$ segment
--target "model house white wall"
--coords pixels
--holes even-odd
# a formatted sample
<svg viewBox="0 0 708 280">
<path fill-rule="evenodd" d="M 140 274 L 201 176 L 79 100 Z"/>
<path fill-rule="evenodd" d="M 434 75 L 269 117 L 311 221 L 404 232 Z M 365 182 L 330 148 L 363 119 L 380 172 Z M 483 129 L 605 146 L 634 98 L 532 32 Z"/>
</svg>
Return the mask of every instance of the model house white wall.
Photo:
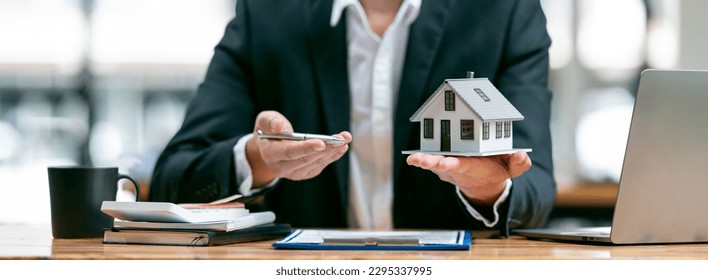
<svg viewBox="0 0 708 280">
<path fill-rule="evenodd" d="M 486 78 L 469 78 L 467 79 L 449 79 L 444 82 L 411 118 L 411 121 L 420 122 L 421 151 L 480 152 L 485 152 L 507 150 L 513 149 L 513 122 L 524 118 Z M 449 145 L 445 144 L 442 136 L 445 120 L 449 125 Z M 469 129 L 465 131 L 466 137 L 462 137 L 462 120 L 467 122 L 472 121 L 471 138 Z M 432 128 L 426 129 L 426 120 L 433 123 Z M 484 125 L 488 123 L 488 131 L 486 138 Z M 446 99 L 455 106 L 446 105 Z"/>
</svg>

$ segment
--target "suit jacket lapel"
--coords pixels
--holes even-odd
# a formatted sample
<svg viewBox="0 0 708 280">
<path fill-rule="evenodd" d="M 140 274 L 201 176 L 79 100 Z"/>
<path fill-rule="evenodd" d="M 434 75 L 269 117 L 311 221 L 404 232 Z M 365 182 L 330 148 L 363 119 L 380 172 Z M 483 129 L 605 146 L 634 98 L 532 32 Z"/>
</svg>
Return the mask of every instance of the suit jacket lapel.
<svg viewBox="0 0 708 280">
<path fill-rule="evenodd" d="M 449 10 L 456 0 L 435 0 L 433 1 L 423 1 L 419 16 L 411 26 L 396 108 L 394 123 L 394 157 L 401 157 L 400 152 L 405 149 L 410 140 L 412 127 L 409 118 L 431 92 L 426 92 L 426 88 L 435 57 L 443 36 Z M 348 81 L 345 20 L 340 20 L 339 24 L 334 28 L 329 25 L 332 8 L 332 0 L 310 0 L 306 8 L 306 19 L 310 26 L 310 41 L 314 68 L 323 110 L 326 117 L 324 121 L 329 134 L 349 129 L 350 105 L 350 97 Z M 335 163 L 338 185 L 340 192 L 341 205 L 346 209 L 348 198 L 348 157 L 346 156 Z M 404 161 L 394 160 L 394 183 Z"/>
<path fill-rule="evenodd" d="M 310 0 L 306 8 L 306 20 L 310 25 L 309 43 L 312 51 L 311 55 L 322 108 L 325 116 L 324 122 L 329 134 L 338 133 L 349 129 L 350 107 L 350 97 L 348 81 L 346 35 L 345 20 L 341 19 L 337 26 L 331 27 L 329 22 L 331 16 L 333 0 Z M 336 170 L 338 186 L 344 210 L 347 206 L 348 196 L 348 168 L 349 162 L 347 155 L 333 164 Z"/>
<path fill-rule="evenodd" d="M 394 158 L 402 157 L 401 150 L 417 149 L 420 147 L 407 147 L 411 137 L 411 132 L 414 125 L 409 119 L 422 103 L 433 92 L 427 92 L 426 86 L 430 83 L 429 78 L 444 32 L 447 21 L 447 15 L 456 0 L 435 0 L 431 1 L 423 1 L 419 16 L 410 28 L 407 48 L 400 89 L 398 94 L 394 124 Z M 396 182 L 402 165 L 404 161 L 394 159 L 394 182 Z M 435 88 L 440 85 L 436 83 Z"/>
</svg>

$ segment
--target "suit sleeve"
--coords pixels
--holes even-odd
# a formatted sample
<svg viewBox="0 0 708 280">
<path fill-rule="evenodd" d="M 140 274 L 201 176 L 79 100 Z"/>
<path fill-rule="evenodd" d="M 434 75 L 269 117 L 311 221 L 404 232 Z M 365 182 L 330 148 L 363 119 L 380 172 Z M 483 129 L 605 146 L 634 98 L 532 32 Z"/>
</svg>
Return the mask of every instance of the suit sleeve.
<svg viewBox="0 0 708 280">
<path fill-rule="evenodd" d="M 216 47 L 204 81 L 199 87 L 196 94 L 189 103 L 183 125 L 161 154 L 156 164 L 151 182 L 149 200 L 154 201 L 191 202 L 206 202 L 230 195 L 238 192 L 234 174 L 235 164 L 233 149 L 239 138 L 252 131 L 256 110 L 249 83 L 249 37 L 247 1 L 237 1 L 236 16 L 228 25 L 222 39 Z"/>
<path fill-rule="evenodd" d="M 551 91 L 547 88 L 549 65 L 548 49 L 551 42 L 546 30 L 546 20 L 538 1 L 519 0 L 511 17 L 504 52 L 497 77 L 497 85 L 509 100 L 524 115 L 525 119 L 514 124 L 514 147 L 530 147 L 534 150 L 529 153 L 533 165 L 527 172 L 512 180 L 513 184 L 504 215 L 508 221 L 501 226 L 502 234 L 508 236 L 509 228 L 528 227 L 538 227 L 544 225 L 553 209 L 556 193 L 556 187 L 553 171 L 550 123 Z"/>
</svg>

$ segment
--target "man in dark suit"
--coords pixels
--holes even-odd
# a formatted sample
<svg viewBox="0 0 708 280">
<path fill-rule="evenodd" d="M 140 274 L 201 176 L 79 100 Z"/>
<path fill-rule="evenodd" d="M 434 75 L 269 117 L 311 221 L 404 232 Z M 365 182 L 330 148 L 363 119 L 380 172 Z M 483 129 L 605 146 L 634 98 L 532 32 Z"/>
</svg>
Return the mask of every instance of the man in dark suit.
<svg viewBox="0 0 708 280">
<path fill-rule="evenodd" d="M 223 39 L 217 46 L 204 82 L 189 105 L 183 126 L 163 151 L 156 165 L 151 184 L 150 201 L 207 202 L 238 193 L 247 194 L 246 204 L 252 211 L 270 210 L 275 212 L 278 220 L 299 227 L 347 227 L 382 228 L 387 222 L 395 228 L 498 228 L 506 235 L 509 228 L 541 226 L 548 218 L 555 196 L 549 123 L 551 94 L 547 87 L 549 38 L 545 28 L 545 18 L 538 1 L 520 0 L 491 1 L 453 0 L 391 0 L 387 1 L 319 0 L 288 1 L 266 0 L 238 0 L 235 19 L 228 25 Z M 458 158 L 419 154 L 406 157 L 400 151 L 419 149 L 419 126 L 408 119 L 446 78 L 463 78 L 467 71 L 474 71 L 477 77 L 487 77 L 526 118 L 513 127 L 514 147 L 532 147 L 534 152 L 479 158 Z M 335 135 L 346 140 L 344 144 L 328 145 L 319 140 L 285 141 L 259 139 L 251 136 L 258 129 L 271 133 L 290 131 Z M 386 167 L 363 172 L 359 169 L 371 168 L 365 156 L 367 152 Z M 372 191 L 367 180 L 379 175 L 382 188 Z M 390 117 L 382 118 L 380 111 L 391 103 Z M 365 129 L 389 122 L 390 130 Z M 380 191 L 385 199 L 380 200 L 371 193 Z M 391 100 L 379 104 L 382 93 Z"/>
</svg>

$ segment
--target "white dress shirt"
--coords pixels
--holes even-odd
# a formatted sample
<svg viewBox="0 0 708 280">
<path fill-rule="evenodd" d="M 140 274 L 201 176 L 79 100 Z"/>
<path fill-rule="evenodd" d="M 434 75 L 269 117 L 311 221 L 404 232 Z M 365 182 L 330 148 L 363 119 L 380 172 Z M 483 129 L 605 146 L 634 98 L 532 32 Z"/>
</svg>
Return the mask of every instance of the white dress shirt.
<svg viewBox="0 0 708 280">
<path fill-rule="evenodd" d="M 348 75 L 351 97 L 350 129 L 354 139 L 350 145 L 349 195 L 348 222 L 350 227 L 363 229 L 386 230 L 392 228 L 393 173 L 392 150 L 394 107 L 400 82 L 410 26 L 418 16 L 422 0 L 404 0 L 392 23 L 381 37 L 371 30 L 364 10 L 358 0 L 334 0 L 330 23 L 334 28 L 344 15 L 347 28 Z M 252 135 L 248 135 L 239 140 L 233 149 L 236 162 L 236 177 L 240 192 L 244 195 L 250 195 L 260 190 L 251 190 L 252 174 L 245 155 L 245 144 Z M 507 180 L 506 188 L 501 196 L 494 204 L 494 219 L 490 221 L 483 216 L 468 203 L 458 188 L 457 193 L 471 215 L 489 227 L 495 226 L 499 219 L 497 208 L 507 198 L 511 185 L 511 180 Z M 276 184 L 277 179 L 268 185 Z"/>
</svg>

